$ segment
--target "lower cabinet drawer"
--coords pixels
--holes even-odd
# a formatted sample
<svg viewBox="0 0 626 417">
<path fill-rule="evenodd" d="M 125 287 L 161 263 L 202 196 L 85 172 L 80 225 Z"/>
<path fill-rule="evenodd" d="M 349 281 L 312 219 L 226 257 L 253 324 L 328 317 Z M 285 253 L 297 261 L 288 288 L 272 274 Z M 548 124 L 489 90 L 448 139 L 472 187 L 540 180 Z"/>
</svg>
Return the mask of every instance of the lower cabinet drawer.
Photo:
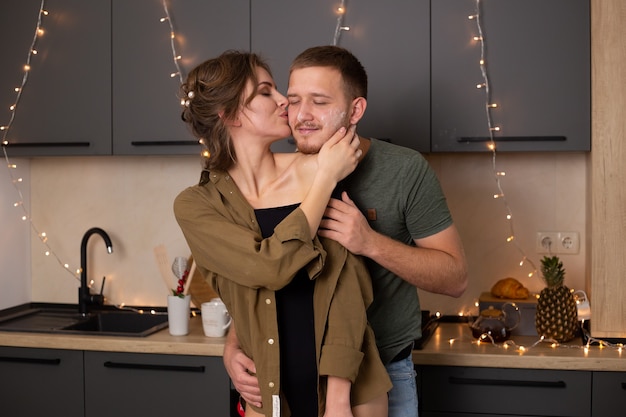
<svg viewBox="0 0 626 417">
<path fill-rule="evenodd" d="M 591 398 L 590 394 L 592 381 L 591 372 L 581 371 L 565 371 L 514 369 L 432 366 L 422 366 L 418 368 L 420 386 L 420 407 L 425 415 L 431 412 L 450 413 L 513 415 L 587 417 L 591 412 Z"/>
<path fill-rule="evenodd" d="M 593 375 L 592 404 L 592 417 L 599 417 L 624 415 L 626 408 L 626 372 L 601 372 L 595 371 Z"/>
</svg>

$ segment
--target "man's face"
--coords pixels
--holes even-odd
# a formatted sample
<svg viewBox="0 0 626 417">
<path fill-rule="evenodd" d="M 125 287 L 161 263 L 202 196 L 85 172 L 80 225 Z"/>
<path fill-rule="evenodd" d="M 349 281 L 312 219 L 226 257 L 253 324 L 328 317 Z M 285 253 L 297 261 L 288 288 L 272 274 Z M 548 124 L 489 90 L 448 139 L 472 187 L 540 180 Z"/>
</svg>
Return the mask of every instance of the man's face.
<svg viewBox="0 0 626 417">
<path fill-rule="evenodd" d="M 292 71 L 289 80 L 288 95 L 288 114 L 290 126 L 299 151 L 305 153 L 317 153 L 325 142 L 342 126 L 348 126 L 350 119 L 350 104 L 345 95 L 341 75 L 339 71 L 333 68 L 325 67 L 309 67 Z"/>
</svg>

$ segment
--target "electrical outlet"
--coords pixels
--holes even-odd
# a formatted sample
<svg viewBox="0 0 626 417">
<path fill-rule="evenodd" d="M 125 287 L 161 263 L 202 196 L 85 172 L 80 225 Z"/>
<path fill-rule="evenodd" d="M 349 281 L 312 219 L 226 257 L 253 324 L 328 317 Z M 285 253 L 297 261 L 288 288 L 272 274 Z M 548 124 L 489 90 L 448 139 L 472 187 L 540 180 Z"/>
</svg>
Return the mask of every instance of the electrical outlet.
<svg viewBox="0 0 626 417">
<path fill-rule="evenodd" d="M 537 232 L 536 247 L 537 253 L 544 254 L 575 254 L 579 253 L 580 247 L 579 235 L 578 232 Z"/>
<path fill-rule="evenodd" d="M 560 250 L 559 253 L 566 254 L 575 254 L 579 253 L 579 248 L 580 244 L 579 239 L 579 234 L 576 232 L 559 232 L 559 246 Z"/>
<path fill-rule="evenodd" d="M 537 232 L 536 252 L 542 254 L 557 253 L 557 243 L 559 240 L 558 232 Z"/>
</svg>

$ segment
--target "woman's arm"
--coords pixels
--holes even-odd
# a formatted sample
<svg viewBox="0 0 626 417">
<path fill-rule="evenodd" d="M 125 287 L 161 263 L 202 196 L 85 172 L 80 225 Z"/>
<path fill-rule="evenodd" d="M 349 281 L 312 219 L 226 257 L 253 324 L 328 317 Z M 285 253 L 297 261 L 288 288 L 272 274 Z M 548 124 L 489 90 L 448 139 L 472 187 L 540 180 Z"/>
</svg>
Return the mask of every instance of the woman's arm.
<svg viewBox="0 0 626 417">
<path fill-rule="evenodd" d="M 347 131 L 343 126 L 323 145 L 317 156 L 317 167 L 311 187 L 300 205 L 307 219 L 312 237 L 316 234 L 330 198 L 338 182 L 344 178 L 356 168 L 360 156 L 362 152 L 359 148 L 360 141 L 356 133 L 356 126 L 352 125 Z"/>
<path fill-rule="evenodd" d="M 325 252 L 321 246 L 314 245 L 304 213 L 298 209 L 293 212 L 278 225 L 271 237 L 263 239 L 253 210 L 236 191 L 235 184 L 223 184 L 228 181 L 222 179 L 218 183 L 188 188 L 177 197 L 174 203 L 175 216 L 198 266 L 247 287 L 277 290 L 285 286 L 299 270 L 306 266 L 320 269 L 324 262 Z"/>
</svg>

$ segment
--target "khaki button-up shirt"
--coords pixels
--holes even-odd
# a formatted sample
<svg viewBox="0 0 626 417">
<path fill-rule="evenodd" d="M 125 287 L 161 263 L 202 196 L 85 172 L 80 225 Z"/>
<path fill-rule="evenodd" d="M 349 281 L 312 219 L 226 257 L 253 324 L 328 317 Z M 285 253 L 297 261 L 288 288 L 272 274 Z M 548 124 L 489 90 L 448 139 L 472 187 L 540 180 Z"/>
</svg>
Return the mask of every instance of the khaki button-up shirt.
<svg viewBox="0 0 626 417">
<path fill-rule="evenodd" d="M 314 302 L 316 347 L 319 375 L 347 378 L 353 382 L 352 403 L 359 404 L 383 394 L 391 388 L 391 383 L 378 355 L 373 334 L 367 322 L 366 309 L 372 300 L 371 282 L 363 262 L 332 239 L 321 242 L 317 236 L 312 237 L 304 214 L 298 207 L 278 225 L 270 238 L 263 238 L 253 210 L 229 176 L 222 172 L 210 172 L 210 182 L 186 189 L 175 200 L 174 211 L 198 268 L 219 294 L 235 321 L 238 340 L 243 351 L 255 361 L 264 407 L 256 410 L 270 417 L 278 415 L 289 416 L 289 410 L 284 401 L 273 401 L 280 397 L 280 345 L 276 315 L 275 291 L 287 285 L 300 269 L 305 269 L 310 279 L 315 279 Z M 325 379 L 321 377 L 319 387 L 320 412 L 324 411 Z"/>
</svg>

